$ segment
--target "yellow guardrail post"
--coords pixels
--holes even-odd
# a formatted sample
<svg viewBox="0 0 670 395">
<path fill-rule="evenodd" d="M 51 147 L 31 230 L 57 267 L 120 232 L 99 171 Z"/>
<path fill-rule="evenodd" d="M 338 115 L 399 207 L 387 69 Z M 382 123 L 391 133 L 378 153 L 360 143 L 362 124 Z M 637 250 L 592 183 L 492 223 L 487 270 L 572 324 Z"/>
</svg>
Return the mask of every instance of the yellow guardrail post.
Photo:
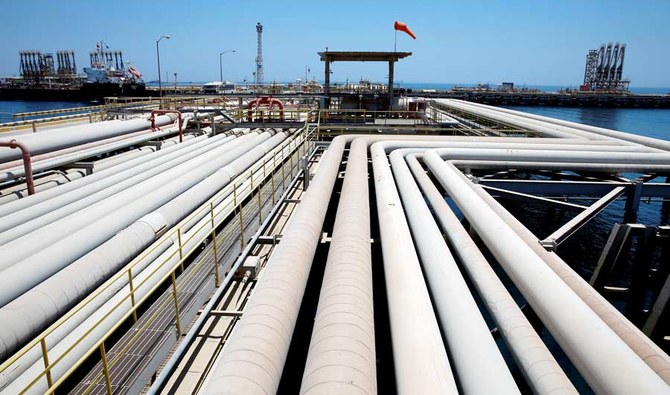
<svg viewBox="0 0 670 395">
<path fill-rule="evenodd" d="M 133 307 L 132 313 L 134 322 L 137 322 L 136 302 L 135 299 L 135 290 L 133 282 L 132 269 L 132 267 L 128 269 L 128 272 L 130 293 L 130 295 L 131 303 Z"/>
<path fill-rule="evenodd" d="M 273 206 L 275 203 L 276 205 L 276 194 L 274 177 L 276 170 L 276 157 L 277 151 L 275 151 L 273 155 L 273 167 L 271 179 L 272 197 Z"/>
<path fill-rule="evenodd" d="M 171 277 L 173 296 L 175 308 L 176 326 L 177 331 L 179 336 L 183 335 L 182 334 L 181 324 L 180 319 L 180 315 L 178 297 L 176 279 L 175 271 L 174 269 L 171 273 Z"/>
<path fill-rule="evenodd" d="M 112 395 L 111 380 L 109 371 L 109 367 L 107 359 L 106 351 L 105 349 L 104 342 L 101 342 L 99 348 L 102 362 L 105 381 L 106 390 L 108 395 Z"/>
<path fill-rule="evenodd" d="M 282 163 L 281 170 L 282 168 L 282 190 L 283 192 L 286 188 L 285 187 L 285 177 L 286 179 L 285 172 L 285 163 Z M 283 147 L 281 151 L 282 155 L 282 162 L 284 162 L 285 157 L 284 153 L 284 149 Z"/>
<path fill-rule="evenodd" d="M 215 282 L 215 286 L 218 287 L 220 283 L 219 263 L 217 242 L 216 227 L 214 212 L 214 204 L 212 200 L 210 203 L 210 214 L 212 229 L 212 233 L 211 231 L 212 237 L 214 258 Z"/>
<path fill-rule="evenodd" d="M 234 207 L 238 207 L 239 216 L 240 232 L 240 241 L 241 249 L 244 249 L 244 230 L 242 204 L 238 204 L 237 197 L 237 184 L 234 184 L 233 194 L 235 195 L 233 197 Z"/>
<path fill-rule="evenodd" d="M 291 142 L 289 142 L 289 148 L 290 158 L 289 156 L 290 162 L 290 176 L 293 177 L 294 169 L 294 157 L 295 153 L 293 151 L 292 153 Z"/>
<path fill-rule="evenodd" d="M 258 216 L 259 220 L 259 225 L 262 224 L 262 207 L 261 188 L 261 183 L 259 183 L 257 187 L 258 205 L 259 212 Z"/>
<path fill-rule="evenodd" d="M 183 258 L 184 258 L 183 253 L 182 234 L 181 228 L 178 228 L 177 231 L 178 243 L 179 249 L 180 267 L 183 273 L 184 269 Z"/>
<path fill-rule="evenodd" d="M 51 372 L 51 368 L 49 362 L 47 349 L 46 342 L 45 338 L 42 338 L 40 341 L 44 364 L 46 373 L 46 377 L 48 385 L 49 388 L 53 385 Z"/>
</svg>

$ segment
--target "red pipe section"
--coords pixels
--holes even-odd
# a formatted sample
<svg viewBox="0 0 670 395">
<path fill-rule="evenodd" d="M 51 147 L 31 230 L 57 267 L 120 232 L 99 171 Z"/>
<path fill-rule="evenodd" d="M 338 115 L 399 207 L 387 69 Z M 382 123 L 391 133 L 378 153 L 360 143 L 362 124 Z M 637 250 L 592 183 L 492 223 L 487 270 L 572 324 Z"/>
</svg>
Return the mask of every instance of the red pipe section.
<svg viewBox="0 0 670 395">
<path fill-rule="evenodd" d="M 182 123 L 183 121 L 181 112 L 177 110 L 152 110 L 151 113 L 150 122 L 151 120 L 151 126 L 152 130 L 156 130 L 157 129 L 155 125 L 155 115 L 157 114 L 162 115 L 166 114 L 173 113 L 178 115 L 179 135 L 179 143 L 183 142 L 182 131 L 183 131 L 183 127 Z"/>
<path fill-rule="evenodd" d="M 19 148 L 22 152 L 27 187 L 29 195 L 35 194 L 31 162 L 31 157 L 29 149 L 23 144 L 14 139 L 8 142 L 0 142 L 0 147 L 8 147 L 14 149 Z"/>
<path fill-rule="evenodd" d="M 284 108 L 283 104 L 280 100 L 270 97 L 261 97 L 250 101 L 247 105 L 248 112 L 247 113 L 247 121 L 252 123 L 253 117 L 253 109 L 255 106 L 257 111 L 262 107 L 267 107 L 269 112 L 271 112 L 275 104 L 280 110 L 280 120 L 284 122 Z M 263 116 L 261 112 L 261 121 L 263 120 Z"/>
</svg>

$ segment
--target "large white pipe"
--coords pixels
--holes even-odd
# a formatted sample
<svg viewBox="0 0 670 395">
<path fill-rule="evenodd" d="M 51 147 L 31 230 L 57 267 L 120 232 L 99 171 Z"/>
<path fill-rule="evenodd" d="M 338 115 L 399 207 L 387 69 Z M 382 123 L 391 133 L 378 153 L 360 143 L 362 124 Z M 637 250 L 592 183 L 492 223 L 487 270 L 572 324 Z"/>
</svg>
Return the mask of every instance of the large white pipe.
<svg viewBox="0 0 670 395">
<path fill-rule="evenodd" d="M 51 224 L 0 247 L 0 251 L 7 250 L 11 253 L 24 258 L 1 273 L 0 280 L 0 306 L 5 304 L 85 254 L 146 213 L 169 201 L 194 185 L 201 180 L 271 136 L 266 132 L 252 139 L 247 139 L 232 150 L 223 148 L 211 151 L 194 161 L 196 165 L 195 169 L 180 175 L 170 171 L 164 173 L 165 177 L 156 177 L 142 184 L 140 188 L 134 188 L 121 192 L 119 197 L 103 201 L 87 208 L 72 216 L 65 217 L 69 220 Z M 65 237 L 50 237 L 50 232 L 71 232 Z M 91 224 L 89 216 L 97 217 L 101 214 L 105 215 Z M 72 225 L 82 223 L 87 225 L 72 229 Z M 36 271 L 26 272 L 25 267 L 36 268 Z M 30 254 L 24 253 L 25 248 L 36 252 Z M 173 175 L 178 176 L 170 180 Z"/>
<path fill-rule="evenodd" d="M 626 133 L 599 128 L 577 128 L 563 122 L 548 122 L 524 113 L 515 112 L 485 105 L 457 100 L 447 99 L 445 100 L 439 100 L 440 104 L 455 107 L 493 119 L 503 122 L 532 129 L 542 129 L 549 128 L 555 130 L 581 135 L 592 140 L 604 140 L 617 141 L 622 144 L 643 146 L 652 151 L 657 152 L 667 152 L 670 147 L 670 142 L 665 141 L 642 136 L 630 135 Z"/>
<path fill-rule="evenodd" d="M 409 170 L 405 162 L 402 150 L 390 153 L 389 158 L 399 193 L 402 198 L 403 207 L 412 231 L 414 240 L 447 342 L 448 348 L 462 389 L 465 393 L 476 394 L 520 394 L 519 390 L 463 277 Z"/>
<path fill-rule="evenodd" d="M 59 154 L 56 152 L 52 152 L 47 155 L 52 157 L 41 159 L 33 158 L 32 167 L 33 174 L 72 163 L 106 153 L 115 151 L 151 140 L 159 139 L 174 134 L 178 131 L 178 127 L 165 128 L 167 129 L 154 132 L 144 132 L 136 136 L 120 139 L 117 136 L 114 141 L 88 148 L 76 149 L 80 147 L 69 148 L 75 152 Z M 0 173 L 0 182 L 25 176 L 25 170 L 22 164 L 11 168 L 3 169 Z"/>
<path fill-rule="evenodd" d="M 385 140 L 419 140 L 440 141 L 446 138 L 438 136 L 383 136 L 349 135 L 335 138 L 320 163 L 318 172 L 292 218 L 291 223 L 277 248 L 245 309 L 245 314 L 238 323 L 203 387 L 202 393 L 219 393 L 222 384 L 232 393 L 246 394 L 261 389 L 266 393 L 276 392 L 309 271 L 313 254 L 320 236 L 320 231 L 345 144 L 358 137 L 365 137 L 370 143 Z M 448 141 L 486 141 L 502 143 L 523 142 L 521 138 L 477 137 L 450 136 Z M 541 141 L 548 142 L 582 143 L 586 145 L 605 144 L 579 139 L 557 139 L 549 138 Z M 261 349 L 277 351 L 260 354 L 248 352 L 247 347 L 257 343 Z M 280 334 L 273 330 L 277 322 L 282 322 L 286 330 Z M 416 380 L 424 378 L 432 382 L 445 378 L 429 376 L 427 372 Z M 405 372 L 399 370 L 397 374 L 408 376 L 410 382 L 413 370 Z M 428 358 L 413 352 L 413 357 L 423 362 Z M 413 336 L 420 345 L 425 341 L 419 336 Z M 403 325 L 403 320 L 396 320 L 397 324 Z"/>
<path fill-rule="evenodd" d="M 96 159 L 94 162 L 94 172 L 98 172 L 113 166 L 125 163 L 138 157 L 145 156 L 174 145 L 180 144 L 178 136 L 160 141 L 160 145 L 141 145 L 131 150 L 102 159 Z M 59 174 L 54 174 L 52 179 L 42 181 L 41 177 L 35 180 L 35 192 L 42 192 L 52 188 L 66 184 L 73 181 L 87 176 L 87 171 L 84 169 L 75 170 L 71 169 Z M 0 205 L 30 196 L 26 187 L 24 184 L 14 186 L 11 190 L 5 188 L 2 192 L 6 194 L 0 197 Z M 182 139 L 186 142 L 197 138 L 197 136 L 190 134 L 185 134 Z M 46 173 L 50 173 L 47 169 Z"/>
<path fill-rule="evenodd" d="M 566 151 L 575 151 L 584 149 L 584 145 L 571 145 L 572 141 L 566 141 L 560 140 L 551 144 L 539 144 L 542 140 L 528 139 L 524 140 L 520 139 L 512 140 L 517 142 L 508 142 L 493 138 L 471 138 L 469 142 L 457 141 L 437 142 L 403 141 L 397 141 L 377 144 L 373 149 L 379 148 L 379 157 L 382 157 L 382 152 L 393 147 L 400 147 L 407 146 L 428 148 L 442 146 L 448 146 L 455 147 L 454 151 L 459 153 L 456 157 L 473 158 L 482 155 L 489 155 L 493 156 L 497 155 L 496 159 L 500 160 L 500 148 L 496 149 L 491 148 L 502 147 L 506 148 L 505 153 L 510 154 L 519 155 L 518 150 L 528 148 L 532 148 L 538 150 L 544 150 L 543 154 L 548 155 L 549 151 L 556 149 L 559 143 L 560 149 Z M 477 363 L 470 360 L 471 367 L 460 369 L 464 372 L 469 372 L 470 376 L 469 382 L 473 385 L 486 385 L 486 383 L 480 383 L 481 378 L 473 377 L 471 366 Z M 629 149 L 626 147 L 612 146 L 605 149 L 609 151 L 621 149 L 624 155 Z M 468 358 L 456 358 L 463 364 L 468 364 Z M 382 230 L 386 228 L 396 229 L 398 226 L 382 226 Z M 382 195 L 387 196 L 392 193 L 385 191 Z M 411 240 L 407 244 L 407 249 L 412 245 Z M 439 304 L 444 297 L 435 300 Z M 400 205 L 393 203 L 393 207 Z M 398 342 L 402 342 L 402 338 L 399 338 Z M 460 340 L 454 341 L 459 344 Z M 446 298 L 447 301 L 452 298 Z M 601 146 L 596 149 L 600 150 Z M 564 142 L 569 144 L 561 144 Z M 388 254 L 393 256 L 396 254 Z"/>
<path fill-rule="evenodd" d="M 113 174 L 125 171 L 146 162 L 156 160 L 175 151 L 185 149 L 191 145 L 207 139 L 206 136 L 200 136 L 193 140 L 187 141 L 175 146 L 171 146 L 154 153 L 152 155 L 134 158 L 101 171 L 97 171 L 86 177 L 64 185 L 56 190 L 52 189 L 37 194 L 31 195 L 20 200 L 5 204 L 0 207 L 0 216 L 5 216 L 47 200 L 67 194 L 72 191 L 79 188 L 99 181 Z"/>
<path fill-rule="evenodd" d="M 201 394 L 267 394 L 276 392 L 297 317 L 312 261 L 323 223 L 344 148 L 345 140 L 336 138 L 321 159 L 319 169 L 293 215 L 290 226 L 282 236 L 282 241 L 277 247 L 245 308 L 246 312 L 240 319 L 211 370 L 201 390 Z"/>
<path fill-rule="evenodd" d="M 81 311 L 48 336 L 47 341 L 50 345 L 49 354 L 53 360 L 61 355 L 79 340 L 79 342 L 72 351 L 65 355 L 61 363 L 55 366 L 52 373 L 55 377 L 59 377 L 111 328 L 132 306 L 129 300 L 118 308 L 110 311 L 128 295 L 128 289 L 121 289 L 127 285 L 127 279 L 124 275 Z M 179 255 L 175 253 L 177 248 L 177 241 L 173 239 L 173 244 L 164 246 L 153 251 L 135 267 L 136 272 L 133 281 L 136 287 L 135 299 L 139 300 L 144 297 L 151 288 L 179 262 Z M 21 358 L 22 366 L 13 371 L 5 373 L 0 377 L 0 393 L 18 393 L 43 369 L 39 349 L 35 348 Z M 271 141 L 267 141 L 252 149 L 246 154 L 227 166 L 221 169 L 221 173 L 212 178 L 210 182 L 215 179 L 238 173 L 259 160 L 270 148 L 284 138 L 281 133 Z M 206 214 L 190 231 L 183 234 L 184 250 L 191 250 L 196 247 L 199 241 L 211 232 L 211 220 Z M 253 191 L 247 181 L 240 189 L 240 194 L 234 198 L 231 194 L 219 200 L 219 205 L 226 211 L 219 213 L 224 217 L 234 211 L 233 201 L 247 198 Z M 46 382 L 40 380 L 27 393 L 43 393 L 46 389 Z M 125 238 L 138 238 L 125 231 Z M 97 322 L 102 323 L 94 327 Z M 89 335 L 83 335 L 89 331 Z"/>
<path fill-rule="evenodd" d="M 71 230 L 80 228 L 98 220 L 101 212 L 108 214 L 145 195 L 180 177 L 186 177 L 184 185 L 198 182 L 197 177 L 204 177 L 202 167 L 218 157 L 220 153 L 235 149 L 239 153 L 239 145 L 246 144 L 258 134 L 252 133 L 228 142 L 220 142 L 225 138 L 204 141 L 184 151 L 174 152 L 156 162 L 152 161 L 125 172 L 118 172 L 103 180 L 97 179 L 93 182 L 83 182 L 87 179 L 81 179 L 82 185 L 72 193 L 65 194 L 25 208 L 10 215 L 14 224 L 36 220 L 53 210 L 73 205 L 79 210 L 54 222 L 50 222 L 26 235 L 10 241 L 0 247 L 0 252 L 6 255 L 7 259 L 0 263 L 0 269 L 4 269 L 67 236 L 63 231 L 54 232 L 65 225 Z M 177 166 L 166 168 L 140 183 L 128 186 L 126 181 L 128 177 L 144 178 L 145 171 L 151 172 L 152 165 L 160 166 L 169 161 L 178 161 L 183 154 L 190 159 Z M 112 192 L 109 198 L 97 200 L 97 196 L 104 196 L 106 189 Z M 206 149 L 211 143 L 217 146 L 211 150 Z M 124 187 L 120 189 L 116 188 L 120 183 Z M 78 206 L 81 199 L 85 205 Z M 204 169 L 213 169 L 211 165 Z M 85 204 L 92 200 L 93 204 Z M 187 154 L 195 151 L 194 155 Z"/>
<path fill-rule="evenodd" d="M 30 151 L 32 155 L 36 155 L 106 138 L 117 136 L 150 128 L 151 124 L 148 119 L 134 119 L 120 122 L 109 121 L 51 130 L 47 133 L 25 135 L 17 137 L 16 140 L 24 144 Z M 21 158 L 21 152 L 16 150 L 0 150 L 0 163 Z M 172 114 L 158 116 L 154 119 L 157 126 L 163 126 L 172 123 L 176 120 L 176 115 Z"/>
<path fill-rule="evenodd" d="M 339 202 L 325 269 L 314 325 L 301 386 L 300 394 L 346 393 L 377 394 L 374 316 L 372 286 L 372 269 L 370 239 L 370 211 L 368 201 L 368 179 L 367 142 L 358 138 L 352 143 L 347 160 L 346 171 Z"/>
<path fill-rule="evenodd" d="M 600 393 L 616 394 L 649 393 L 659 394 L 670 393 L 670 387 L 651 369 L 561 280 L 493 210 L 457 175 L 459 171 L 452 165 L 443 161 L 436 152 L 432 151 L 424 155 L 424 161 L 464 214 L 525 297 L 594 390 Z"/>
<path fill-rule="evenodd" d="M 406 156 L 407 164 L 430 205 L 434 210 L 436 218 L 478 292 L 497 325 L 498 329 L 525 377 L 528 384 L 536 395 L 566 395 L 578 393 L 559 365 L 496 274 L 473 240 L 418 162 L 414 153 Z"/>
<path fill-rule="evenodd" d="M 220 135 L 215 138 L 206 140 L 194 145 L 186 152 L 182 150 L 175 152 L 170 155 L 162 157 L 160 161 L 150 161 L 129 171 L 118 173 L 106 179 L 104 183 L 100 182 L 88 185 L 73 192 L 76 196 L 69 196 L 62 195 L 58 198 L 36 204 L 25 209 L 7 216 L 0 227 L 0 246 L 5 244 L 68 215 L 75 213 L 104 199 L 109 198 L 122 191 L 135 186 L 170 169 L 175 169 L 182 164 L 203 154 L 210 150 L 231 143 L 235 137 Z M 70 201 L 66 206 L 61 203 Z"/>
<path fill-rule="evenodd" d="M 483 105 L 478 103 L 466 102 L 459 100 L 454 100 L 459 102 L 482 108 L 487 108 L 498 112 L 522 117 L 543 122 L 585 131 L 596 134 L 620 140 L 627 141 L 667 151 L 670 150 L 670 142 L 658 139 L 599 127 L 562 120 L 503 108 Z"/>
<path fill-rule="evenodd" d="M 520 236 L 573 291 L 643 360 L 660 376 L 670 385 L 670 357 L 642 332 L 591 286 L 564 261 L 554 252 L 547 251 L 540 244 L 538 238 L 492 197 L 488 192 L 478 185 L 472 185 L 473 190 Z"/>
<path fill-rule="evenodd" d="M 377 208 L 389 310 L 397 388 L 399 394 L 457 394 L 458 392 L 444 344 L 439 329 L 428 291 L 422 275 L 418 257 L 414 249 L 413 242 L 383 146 L 373 143 L 371 150 Z"/>
<path fill-rule="evenodd" d="M 401 139 L 414 138 L 428 140 L 445 139 L 439 136 L 379 136 L 349 135 L 335 137 L 319 164 L 319 169 L 293 215 L 280 244 L 276 248 L 254 290 L 245 308 L 245 313 L 240 319 L 202 387 L 201 394 L 260 394 L 275 393 L 278 387 L 310 269 L 315 250 L 321 235 L 321 230 L 346 143 L 358 137 L 366 137 L 371 142 L 387 139 Z M 434 377 L 426 375 L 421 376 L 432 382 L 445 380 L 442 376 Z M 424 342 L 418 333 L 415 337 L 418 343 Z M 414 353 L 417 359 L 424 360 L 424 356 Z M 400 372 L 410 377 L 411 372 Z M 448 370 L 440 375 L 449 374 Z M 465 140 L 469 138 L 455 138 Z"/>
</svg>

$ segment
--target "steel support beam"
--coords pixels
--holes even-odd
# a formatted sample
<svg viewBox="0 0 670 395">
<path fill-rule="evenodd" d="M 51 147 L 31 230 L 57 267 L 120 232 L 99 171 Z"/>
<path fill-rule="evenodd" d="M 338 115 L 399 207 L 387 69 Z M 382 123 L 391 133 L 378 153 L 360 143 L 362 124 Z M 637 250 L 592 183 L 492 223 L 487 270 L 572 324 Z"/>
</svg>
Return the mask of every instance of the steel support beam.
<svg viewBox="0 0 670 395">
<path fill-rule="evenodd" d="M 558 246 L 604 209 L 612 202 L 618 198 L 624 192 L 626 188 L 622 186 L 615 188 L 610 192 L 569 221 L 540 242 L 544 248 L 550 251 L 555 250 Z"/>
<path fill-rule="evenodd" d="M 542 197 L 535 196 L 530 194 L 521 193 L 484 185 L 481 186 L 488 191 L 493 195 L 495 194 L 511 199 L 523 201 L 531 200 L 536 201 L 543 203 L 555 205 L 565 208 L 565 207 L 574 209 L 585 210 L 588 208 L 587 206 L 566 202 L 556 200 Z"/>
</svg>

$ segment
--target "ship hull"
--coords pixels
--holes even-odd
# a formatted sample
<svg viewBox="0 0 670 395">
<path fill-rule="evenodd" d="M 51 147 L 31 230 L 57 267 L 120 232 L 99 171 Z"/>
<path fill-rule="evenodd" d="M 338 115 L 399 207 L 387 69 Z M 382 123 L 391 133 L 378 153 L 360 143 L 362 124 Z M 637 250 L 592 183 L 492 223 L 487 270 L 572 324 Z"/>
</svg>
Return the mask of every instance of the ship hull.
<svg viewBox="0 0 670 395">
<path fill-rule="evenodd" d="M 50 101 L 103 101 L 105 97 L 144 97 L 148 95 L 145 85 L 135 83 L 129 84 L 107 83 L 84 83 L 80 88 L 51 89 L 46 87 L 0 87 L 0 100 Z"/>
</svg>

